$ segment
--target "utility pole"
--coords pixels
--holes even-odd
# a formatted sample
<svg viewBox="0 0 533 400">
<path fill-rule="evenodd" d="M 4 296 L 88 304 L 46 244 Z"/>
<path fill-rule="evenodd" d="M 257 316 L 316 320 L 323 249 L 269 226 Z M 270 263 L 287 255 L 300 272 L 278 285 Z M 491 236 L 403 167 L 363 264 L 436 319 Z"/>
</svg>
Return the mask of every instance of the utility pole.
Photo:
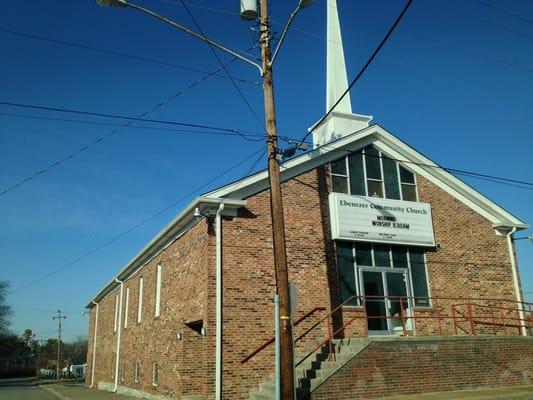
<svg viewBox="0 0 533 400">
<path fill-rule="evenodd" d="M 267 135 L 268 167 L 270 186 L 271 214 L 273 235 L 274 260 L 277 292 L 280 300 L 280 312 L 281 388 L 281 398 L 285 400 L 291 400 L 295 398 L 294 387 L 294 369 L 292 328 L 290 306 L 288 273 L 287 264 L 285 230 L 280 175 L 280 169 L 278 157 L 276 117 L 274 100 L 273 77 L 271 61 L 270 38 L 270 19 L 268 11 L 268 0 L 260 0 L 260 39 L 262 62 L 264 99 Z"/>
<path fill-rule="evenodd" d="M 42 349 L 42 344 L 46 342 L 45 340 L 39 339 L 37 340 L 36 340 L 38 347 L 37 359 L 36 368 L 36 375 L 39 379 L 40 377 L 40 365 Z"/>
<path fill-rule="evenodd" d="M 66 319 L 66 316 L 62 315 L 60 310 L 57 311 L 58 315 L 54 317 L 51 318 L 54 320 L 58 319 L 58 340 L 57 359 L 56 374 L 56 378 L 59 382 L 60 378 L 60 356 L 61 336 L 61 321 L 62 319 Z"/>
</svg>

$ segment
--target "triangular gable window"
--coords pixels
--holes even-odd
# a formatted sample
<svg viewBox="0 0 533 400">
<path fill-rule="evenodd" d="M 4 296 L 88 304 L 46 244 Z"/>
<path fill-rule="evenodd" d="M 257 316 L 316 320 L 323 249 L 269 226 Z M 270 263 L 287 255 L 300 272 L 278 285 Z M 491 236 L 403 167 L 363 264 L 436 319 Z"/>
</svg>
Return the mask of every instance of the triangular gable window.
<svg viewBox="0 0 533 400">
<path fill-rule="evenodd" d="M 369 145 L 369 147 L 353 153 L 331 163 L 332 187 L 333 192 L 409 201 L 418 201 L 415 174 L 393 159 Z"/>
</svg>

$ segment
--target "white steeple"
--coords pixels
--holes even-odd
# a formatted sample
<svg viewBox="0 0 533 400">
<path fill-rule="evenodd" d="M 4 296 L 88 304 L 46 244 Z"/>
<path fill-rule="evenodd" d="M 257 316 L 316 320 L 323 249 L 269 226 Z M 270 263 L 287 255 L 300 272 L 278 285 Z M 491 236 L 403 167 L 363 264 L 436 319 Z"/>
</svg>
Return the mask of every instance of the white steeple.
<svg viewBox="0 0 533 400">
<path fill-rule="evenodd" d="M 327 69 L 326 92 L 326 113 L 333 106 L 348 88 L 348 84 L 344 54 L 338 13 L 336 0 L 327 0 Z M 353 114 L 351 104 L 349 92 L 336 107 L 333 111 L 313 132 L 313 145 L 316 147 L 352 133 L 368 126 L 371 116 Z"/>
</svg>

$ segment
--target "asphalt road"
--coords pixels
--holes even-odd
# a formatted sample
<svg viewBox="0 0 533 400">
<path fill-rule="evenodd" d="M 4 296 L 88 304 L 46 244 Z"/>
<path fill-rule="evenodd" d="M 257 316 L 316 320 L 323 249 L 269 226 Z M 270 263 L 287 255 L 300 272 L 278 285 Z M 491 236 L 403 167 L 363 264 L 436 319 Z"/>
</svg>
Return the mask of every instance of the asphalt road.
<svg viewBox="0 0 533 400">
<path fill-rule="evenodd" d="M 0 400 L 58 400 L 57 397 L 47 391 L 32 385 L 36 381 L 28 380 L 21 380 L 19 381 L 0 382 Z"/>
</svg>

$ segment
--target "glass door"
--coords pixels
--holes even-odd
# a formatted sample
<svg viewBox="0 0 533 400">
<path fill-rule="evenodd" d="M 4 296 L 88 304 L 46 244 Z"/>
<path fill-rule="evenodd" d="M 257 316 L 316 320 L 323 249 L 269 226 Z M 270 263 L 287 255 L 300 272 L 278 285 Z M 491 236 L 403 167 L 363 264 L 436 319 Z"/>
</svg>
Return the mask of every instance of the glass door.
<svg viewBox="0 0 533 400">
<path fill-rule="evenodd" d="M 369 335 L 385 335 L 394 334 L 394 331 L 403 330 L 401 316 L 405 317 L 409 307 L 407 279 L 407 270 L 403 269 L 392 270 L 388 268 L 385 270 L 377 270 L 375 268 L 364 268 L 360 269 L 360 280 L 362 288 L 362 293 L 365 299 L 365 306 L 367 317 Z"/>
<path fill-rule="evenodd" d="M 365 306 L 366 310 L 369 335 L 372 331 L 375 334 L 388 331 L 386 299 L 385 294 L 385 289 L 382 272 L 378 272 L 366 270 L 361 270 L 362 276 L 361 280 L 363 288 L 363 295 L 365 299 Z"/>
</svg>

